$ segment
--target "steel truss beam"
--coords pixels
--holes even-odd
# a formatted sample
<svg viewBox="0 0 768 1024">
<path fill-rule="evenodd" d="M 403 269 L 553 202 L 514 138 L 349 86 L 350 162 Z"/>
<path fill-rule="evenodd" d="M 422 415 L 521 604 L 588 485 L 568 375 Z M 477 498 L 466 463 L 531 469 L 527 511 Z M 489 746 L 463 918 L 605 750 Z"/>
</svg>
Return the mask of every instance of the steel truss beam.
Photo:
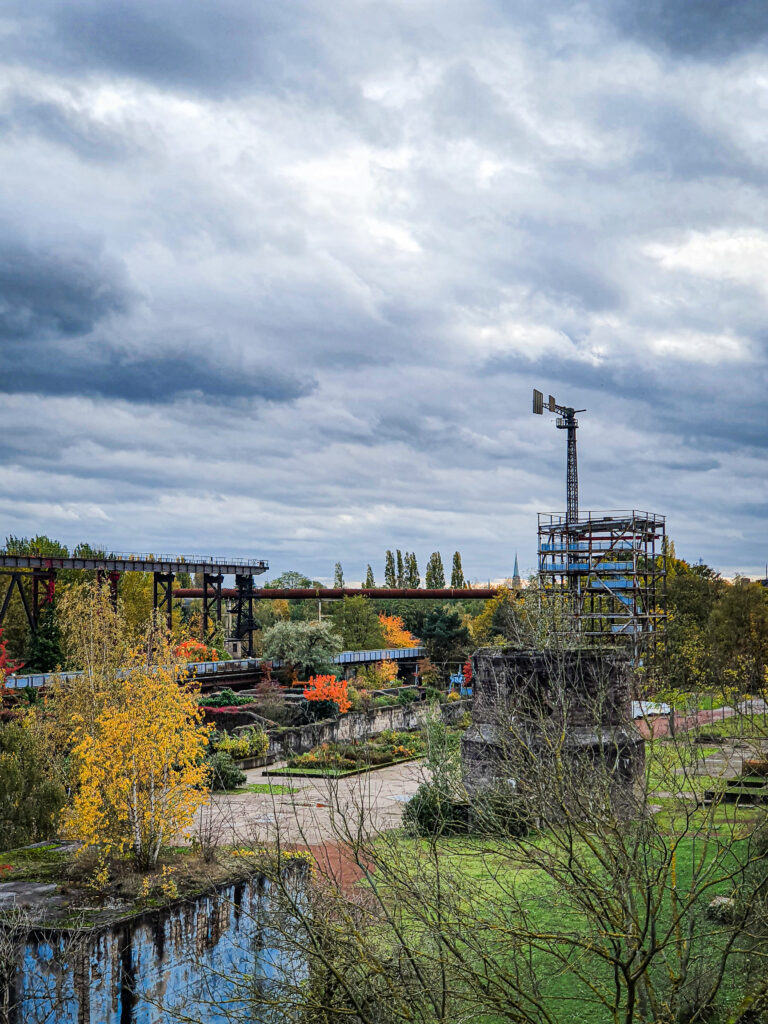
<svg viewBox="0 0 768 1024">
<path fill-rule="evenodd" d="M 33 632 L 36 628 L 36 621 L 33 607 L 30 607 L 23 585 L 23 581 L 29 578 L 28 574 L 20 572 L 9 572 L 10 579 L 0 607 L 0 627 L 3 623 L 11 600 L 14 587 L 18 590 L 28 623 Z"/>
</svg>

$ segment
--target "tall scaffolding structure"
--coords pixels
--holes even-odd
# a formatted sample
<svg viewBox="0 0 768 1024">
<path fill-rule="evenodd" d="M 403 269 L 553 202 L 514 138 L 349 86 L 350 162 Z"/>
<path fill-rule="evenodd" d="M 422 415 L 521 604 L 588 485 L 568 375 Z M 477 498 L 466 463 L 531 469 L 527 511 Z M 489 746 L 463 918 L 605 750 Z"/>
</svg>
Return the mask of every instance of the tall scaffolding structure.
<svg viewBox="0 0 768 1024">
<path fill-rule="evenodd" d="M 638 510 L 581 512 L 575 522 L 562 514 L 540 513 L 538 517 L 538 569 L 541 586 L 546 591 L 567 593 L 575 632 L 595 643 L 619 641 L 630 647 L 636 660 L 642 656 L 642 650 L 650 638 L 662 630 L 665 622 L 666 538 L 664 516 Z"/>
<path fill-rule="evenodd" d="M 666 614 L 666 537 L 665 516 L 637 510 L 607 511 L 580 511 L 578 507 L 578 485 L 576 451 L 576 412 L 586 411 L 558 405 L 550 394 L 546 406 L 549 411 L 558 413 L 557 428 L 568 430 L 566 513 L 540 513 L 538 517 L 538 576 L 543 591 L 564 596 L 569 613 L 569 631 L 577 633 L 588 644 L 618 643 L 630 649 L 634 661 L 639 663 L 650 641 L 663 636 Z M 542 393 L 534 390 L 533 412 L 542 415 L 545 405 Z"/>
</svg>

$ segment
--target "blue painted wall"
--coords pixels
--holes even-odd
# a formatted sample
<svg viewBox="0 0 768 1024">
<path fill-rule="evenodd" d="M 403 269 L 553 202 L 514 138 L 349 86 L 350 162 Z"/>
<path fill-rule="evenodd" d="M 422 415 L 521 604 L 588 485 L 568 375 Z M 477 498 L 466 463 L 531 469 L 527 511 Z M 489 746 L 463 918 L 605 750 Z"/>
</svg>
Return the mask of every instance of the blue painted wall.
<svg viewBox="0 0 768 1024">
<path fill-rule="evenodd" d="M 20 954 L 11 1001 L 10 1024 L 170 1024 L 180 1013 L 209 1024 L 253 1019 L 247 1008 L 247 985 L 257 979 L 265 980 L 289 968 L 273 926 L 269 882 L 258 876 L 188 902 L 181 902 L 98 932 L 52 932 L 29 935 Z M 297 963 L 290 971 L 294 976 L 303 970 Z"/>
</svg>

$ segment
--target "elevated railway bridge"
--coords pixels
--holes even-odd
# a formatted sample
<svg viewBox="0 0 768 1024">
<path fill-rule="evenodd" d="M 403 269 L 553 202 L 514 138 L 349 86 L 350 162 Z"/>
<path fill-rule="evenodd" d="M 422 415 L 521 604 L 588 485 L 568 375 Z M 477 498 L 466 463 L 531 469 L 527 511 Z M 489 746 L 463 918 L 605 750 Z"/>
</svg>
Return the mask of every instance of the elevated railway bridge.
<svg viewBox="0 0 768 1024">
<path fill-rule="evenodd" d="M 272 668 L 280 668 L 284 663 L 278 660 L 267 661 L 259 658 L 239 659 L 189 663 L 186 667 L 191 677 L 199 681 L 203 691 L 220 689 L 226 686 L 236 689 L 248 688 L 260 682 L 267 664 Z M 401 648 L 359 651 L 345 651 L 333 657 L 333 663 L 341 668 L 345 675 L 357 666 L 387 660 L 396 662 L 401 670 L 414 671 L 418 660 L 426 656 L 426 649 L 423 645 L 410 648 Z M 5 681 L 5 688 L 18 691 L 30 688 L 41 691 L 51 687 L 58 680 L 64 682 L 79 679 L 84 673 L 77 671 L 73 672 L 25 674 L 9 675 Z"/>
<path fill-rule="evenodd" d="M 198 555 L 162 555 L 126 553 L 73 556 L 49 556 L 41 554 L 18 554 L 11 551 L 0 551 L 0 574 L 7 582 L 0 590 L 0 628 L 4 621 L 15 590 L 18 594 L 31 631 L 36 631 L 45 608 L 54 599 L 58 572 L 75 570 L 93 573 L 108 586 L 113 602 L 117 603 L 120 579 L 126 572 L 152 573 L 153 578 L 153 611 L 165 619 L 168 629 L 172 629 L 172 613 L 175 600 L 200 599 L 202 603 L 202 640 L 208 643 L 213 639 L 225 608 L 234 616 L 233 638 L 242 641 L 245 654 L 253 655 L 253 632 L 258 628 L 254 618 L 254 602 L 260 600 L 304 599 L 335 600 L 357 595 L 380 599 L 484 600 L 497 593 L 496 588 L 426 589 L 396 588 L 258 588 L 253 579 L 269 570 L 266 560 Z M 202 576 L 202 586 L 190 588 L 175 587 L 176 576 L 181 573 Z M 234 577 L 235 587 L 224 587 L 225 577 Z M 31 579 L 31 598 L 25 584 Z"/>
</svg>

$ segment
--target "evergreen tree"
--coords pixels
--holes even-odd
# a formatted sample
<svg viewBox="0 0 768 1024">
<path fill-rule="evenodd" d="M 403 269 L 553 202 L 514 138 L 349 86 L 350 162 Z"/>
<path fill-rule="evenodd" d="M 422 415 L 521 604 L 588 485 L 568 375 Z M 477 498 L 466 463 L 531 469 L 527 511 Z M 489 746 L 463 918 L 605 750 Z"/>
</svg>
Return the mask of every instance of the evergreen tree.
<svg viewBox="0 0 768 1024">
<path fill-rule="evenodd" d="M 456 551 L 454 554 L 453 559 L 451 579 L 451 588 L 463 588 L 467 585 L 464 577 L 460 552 Z"/>
<path fill-rule="evenodd" d="M 368 564 L 365 578 L 364 587 L 367 588 L 373 588 L 376 586 L 374 577 L 372 569 L 370 564 Z"/>
<path fill-rule="evenodd" d="M 362 596 L 345 597 L 343 601 L 335 603 L 331 616 L 336 632 L 342 639 L 345 650 L 374 650 L 383 649 L 386 643 L 384 629 L 375 608 L 368 599 Z"/>
<path fill-rule="evenodd" d="M 61 645 L 61 636 L 54 606 L 51 601 L 44 609 L 39 620 L 37 630 L 29 635 L 24 662 L 26 667 L 29 671 L 43 672 L 51 672 L 63 666 L 65 660 Z"/>
<path fill-rule="evenodd" d="M 430 659 L 445 670 L 448 666 L 458 664 L 466 658 L 471 648 L 471 640 L 468 628 L 464 625 L 459 612 L 443 608 L 436 608 L 426 614 L 422 628 L 422 637 Z"/>
<path fill-rule="evenodd" d="M 340 562 L 336 562 L 334 570 L 334 588 L 343 588 L 344 584 L 344 580 L 342 566 Z"/>
<path fill-rule="evenodd" d="M 404 586 L 404 566 L 402 554 L 399 548 L 396 553 L 397 575 L 396 573 L 397 585 L 400 589 Z"/>
<path fill-rule="evenodd" d="M 391 550 L 387 550 L 385 560 L 384 583 L 385 587 L 390 588 L 395 588 L 396 586 L 395 562 L 393 554 Z"/>
<path fill-rule="evenodd" d="M 421 582 L 415 552 L 411 552 L 407 557 L 406 562 L 406 568 L 407 586 L 410 588 L 419 589 Z"/>
<path fill-rule="evenodd" d="M 426 587 L 429 589 L 440 589 L 445 587 L 445 575 L 441 556 L 439 552 L 433 552 L 428 562 L 426 572 Z"/>
</svg>

